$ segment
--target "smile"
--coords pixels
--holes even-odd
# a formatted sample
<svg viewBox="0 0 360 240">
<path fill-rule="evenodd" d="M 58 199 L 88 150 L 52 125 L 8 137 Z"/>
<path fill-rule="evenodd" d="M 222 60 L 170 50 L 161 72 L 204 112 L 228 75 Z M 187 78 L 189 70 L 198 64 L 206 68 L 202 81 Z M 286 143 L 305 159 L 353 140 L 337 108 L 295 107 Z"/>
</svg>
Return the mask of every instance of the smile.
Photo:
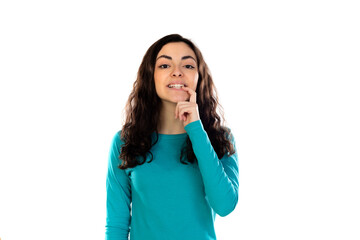
<svg viewBox="0 0 360 240">
<path fill-rule="evenodd" d="M 184 84 L 171 84 L 167 86 L 170 88 L 174 88 L 181 89 L 182 87 L 186 87 L 186 85 Z"/>
</svg>

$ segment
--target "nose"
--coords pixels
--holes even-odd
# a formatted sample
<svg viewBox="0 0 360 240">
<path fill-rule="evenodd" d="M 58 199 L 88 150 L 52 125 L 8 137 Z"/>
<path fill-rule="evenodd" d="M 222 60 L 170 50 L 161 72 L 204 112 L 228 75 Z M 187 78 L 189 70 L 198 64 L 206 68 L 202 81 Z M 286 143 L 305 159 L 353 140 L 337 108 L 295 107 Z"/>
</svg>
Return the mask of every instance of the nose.
<svg viewBox="0 0 360 240">
<path fill-rule="evenodd" d="M 172 71 L 172 76 L 175 77 L 182 77 L 183 75 L 183 74 L 180 69 L 179 67 L 175 67 L 173 73 Z"/>
</svg>

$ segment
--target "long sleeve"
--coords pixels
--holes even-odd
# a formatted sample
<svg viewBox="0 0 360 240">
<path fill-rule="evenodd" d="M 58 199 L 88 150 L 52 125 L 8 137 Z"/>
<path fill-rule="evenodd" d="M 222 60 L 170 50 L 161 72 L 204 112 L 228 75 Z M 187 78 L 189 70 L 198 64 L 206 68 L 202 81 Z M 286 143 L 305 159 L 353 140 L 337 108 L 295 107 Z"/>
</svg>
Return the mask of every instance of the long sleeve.
<svg viewBox="0 0 360 240">
<path fill-rule="evenodd" d="M 106 223 L 105 240 L 128 240 L 130 222 L 131 220 L 130 210 L 131 198 L 131 189 L 130 180 L 125 171 L 126 170 L 119 169 L 118 166 L 120 162 L 119 157 L 121 148 L 121 144 L 120 135 L 121 131 L 119 131 L 113 138 L 110 149 L 108 159 L 108 169 L 106 181 L 107 200 L 106 201 Z"/>
<path fill-rule="evenodd" d="M 234 137 L 230 138 L 235 148 L 235 153 L 229 157 L 226 153 L 219 161 L 219 159 L 211 143 L 206 131 L 204 129 L 201 120 L 197 120 L 186 125 L 185 129 L 188 134 L 192 144 L 194 152 L 198 161 L 199 168 L 203 179 L 206 195 L 213 210 L 219 215 L 223 217 L 227 215 L 233 211 L 237 205 L 238 199 L 239 176 L 238 165 L 238 159 Z"/>
</svg>

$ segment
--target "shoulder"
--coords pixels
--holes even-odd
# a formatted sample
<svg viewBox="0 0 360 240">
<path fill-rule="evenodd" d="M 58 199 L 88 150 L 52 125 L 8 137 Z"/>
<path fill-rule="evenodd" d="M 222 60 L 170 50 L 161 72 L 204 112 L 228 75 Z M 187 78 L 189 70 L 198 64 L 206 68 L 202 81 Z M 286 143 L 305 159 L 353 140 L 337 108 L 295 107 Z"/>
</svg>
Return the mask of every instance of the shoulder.
<svg viewBox="0 0 360 240">
<path fill-rule="evenodd" d="M 121 134 L 122 130 L 118 130 L 118 132 L 117 130 L 113 136 L 113 140 L 120 140 L 121 138 Z"/>
<path fill-rule="evenodd" d="M 123 141 L 121 139 L 121 132 L 123 131 L 119 130 L 118 131 L 117 130 L 113 136 L 112 141 L 112 146 L 115 147 L 119 148 L 123 143 Z"/>
</svg>

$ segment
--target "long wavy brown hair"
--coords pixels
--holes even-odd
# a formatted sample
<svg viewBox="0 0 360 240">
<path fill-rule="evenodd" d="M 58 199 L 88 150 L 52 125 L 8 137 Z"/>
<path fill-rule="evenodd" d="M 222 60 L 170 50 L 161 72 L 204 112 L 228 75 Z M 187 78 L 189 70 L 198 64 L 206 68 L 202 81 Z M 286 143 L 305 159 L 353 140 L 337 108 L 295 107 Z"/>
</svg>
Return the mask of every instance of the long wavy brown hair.
<svg viewBox="0 0 360 240">
<path fill-rule="evenodd" d="M 184 42 L 193 50 L 196 55 L 199 75 L 196 91 L 199 114 L 202 124 L 219 159 L 220 159 L 226 154 L 231 155 L 235 153 L 234 147 L 231 141 L 231 133 L 230 129 L 222 125 L 221 120 L 225 121 L 223 109 L 218 100 L 218 94 L 207 65 L 198 47 L 191 41 L 178 34 L 172 34 L 164 37 L 152 44 L 145 54 L 137 74 L 137 78 L 133 85 L 132 91 L 126 103 L 125 110 L 126 119 L 121 131 L 121 139 L 124 143 L 121 148 L 120 158 L 123 162 L 119 166 L 120 169 L 132 168 L 145 163 L 148 155 L 150 158 L 149 162 L 153 161 L 153 155 L 151 151 L 152 146 L 156 144 L 158 140 L 158 128 L 157 130 L 161 107 L 161 101 L 156 92 L 154 80 L 154 74 L 156 58 L 162 47 L 168 43 L 175 42 Z M 180 162 L 184 164 L 197 162 L 189 136 L 186 138 L 186 144 L 182 150 L 180 158 Z M 151 135 L 156 132 L 156 139 L 154 142 Z M 221 116 L 217 113 L 217 109 Z"/>
</svg>

